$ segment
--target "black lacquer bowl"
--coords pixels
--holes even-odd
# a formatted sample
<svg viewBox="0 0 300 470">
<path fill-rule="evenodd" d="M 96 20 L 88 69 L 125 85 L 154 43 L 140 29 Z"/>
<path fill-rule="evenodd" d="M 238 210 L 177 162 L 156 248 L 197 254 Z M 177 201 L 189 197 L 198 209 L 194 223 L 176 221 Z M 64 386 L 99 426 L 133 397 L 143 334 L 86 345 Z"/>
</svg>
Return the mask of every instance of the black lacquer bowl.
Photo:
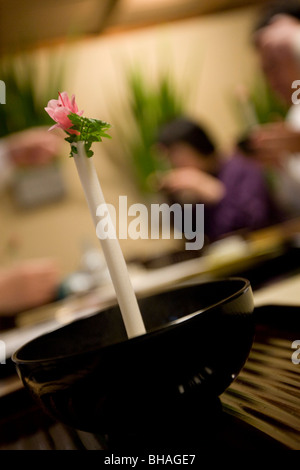
<svg viewBox="0 0 300 470">
<path fill-rule="evenodd" d="M 254 334 L 253 309 L 253 294 L 248 280 L 237 278 L 190 285 L 138 299 L 147 333 L 128 341 L 118 305 L 72 323 L 27 343 L 14 354 L 13 359 L 24 384 L 52 416 L 64 423 L 75 428 L 96 433 L 108 433 L 117 428 L 138 428 L 153 423 L 157 426 L 167 416 L 174 416 L 184 403 L 205 403 L 208 398 L 217 397 L 228 387 L 240 371 L 246 360 L 251 348 Z"/>
</svg>

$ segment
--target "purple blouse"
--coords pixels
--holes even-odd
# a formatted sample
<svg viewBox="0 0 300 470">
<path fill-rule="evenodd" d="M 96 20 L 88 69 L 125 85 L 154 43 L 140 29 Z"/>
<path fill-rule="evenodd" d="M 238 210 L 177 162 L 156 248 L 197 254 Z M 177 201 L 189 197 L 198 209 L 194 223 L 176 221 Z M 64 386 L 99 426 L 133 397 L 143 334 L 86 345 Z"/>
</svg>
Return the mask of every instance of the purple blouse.
<svg viewBox="0 0 300 470">
<path fill-rule="evenodd" d="M 215 206 L 204 205 L 205 228 L 205 233 L 211 241 L 234 231 L 243 229 L 254 230 L 262 228 L 272 224 L 280 220 L 280 216 L 270 196 L 270 192 L 264 175 L 261 168 L 254 162 L 250 159 L 239 154 L 235 154 L 223 164 L 217 176 L 224 184 L 226 191 L 224 198 Z"/>
</svg>

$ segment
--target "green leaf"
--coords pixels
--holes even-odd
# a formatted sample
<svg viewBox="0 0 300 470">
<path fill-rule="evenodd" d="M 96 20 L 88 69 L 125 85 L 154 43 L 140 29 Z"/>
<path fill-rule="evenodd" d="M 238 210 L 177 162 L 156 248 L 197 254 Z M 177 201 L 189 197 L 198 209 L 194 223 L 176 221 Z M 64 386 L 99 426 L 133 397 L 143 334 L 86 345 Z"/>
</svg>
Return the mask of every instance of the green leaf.
<svg viewBox="0 0 300 470">
<path fill-rule="evenodd" d="M 102 142 L 102 137 L 111 138 L 111 136 L 105 132 L 112 126 L 109 123 L 99 120 L 91 118 L 87 118 L 79 115 L 75 113 L 70 113 L 68 116 L 73 125 L 70 129 L 78 131 L 79 132 L 75 134 L 68 132 L 68 136 L 65 140 L 71 144 L 71 153 L 77 153 L 77 148 L 75 152 L 75 150 L 76 146 L 72 146 L 72 143 L 77 143 L 75 142 L 81 141 L 85 142 L 85 151 L 88 158 L 92 157 L 94 153 L 91 149 L 91 144 L 94 142 Z"/>
</svg>

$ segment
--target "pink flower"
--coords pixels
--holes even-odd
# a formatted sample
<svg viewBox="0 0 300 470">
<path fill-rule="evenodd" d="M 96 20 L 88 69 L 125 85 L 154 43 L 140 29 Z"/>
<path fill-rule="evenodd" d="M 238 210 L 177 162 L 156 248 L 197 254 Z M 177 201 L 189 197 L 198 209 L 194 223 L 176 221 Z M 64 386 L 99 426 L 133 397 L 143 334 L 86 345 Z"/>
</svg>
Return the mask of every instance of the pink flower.
<svg viewBox="0 0 300 470">
<path fill-rule="evenodd" d="M 72 127 L 72 123 L 68 116 L 70 113 L 74 113 L 80 116 L 83 114 L 83 111 L 78 112 L 78 107 L 75 101 L 75 97 L 73 94 L 70 101 L 67 92 L 58 93 L 60 94 L 58 100 L 53 99 L 49 101 L 47 106 L 45 109 L 49 116 L 57 123 L 48 130 L 56 128 L 60 128 L 66 131 L 70 134 L 79 134 L 79 132 L 69 128 Z"/>
</svg>

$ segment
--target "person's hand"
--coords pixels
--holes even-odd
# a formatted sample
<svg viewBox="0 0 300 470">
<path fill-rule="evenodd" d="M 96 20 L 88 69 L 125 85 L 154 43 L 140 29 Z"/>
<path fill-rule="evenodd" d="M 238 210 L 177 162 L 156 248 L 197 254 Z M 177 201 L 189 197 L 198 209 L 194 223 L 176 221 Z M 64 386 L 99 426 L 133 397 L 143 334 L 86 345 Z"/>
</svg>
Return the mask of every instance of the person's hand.
<svg viewBox="0 0 300 470">
<path fill-rule="evenodd" d="M 55 262 L 49 259 L 27 261 L 9 268 L 0 270 L 0 314 L 5 315 L 12 315 L 53 301 L 59 282 L 59 271 Z"/>
<path fill-rule="evenodd" d="M 215 204 L 223 198 L 225 190 L 223 184 L 216 178 L 206 173 L 191 167 L 183 167 L 172 170 L 160 178 L 159 189 L 170 194 L 175 195 L 183 202 L 198 202 L 211 204 Z"/>
<path fill-rule="evenodd" d="M 292 153 L 300 152 L 300 132 L 291 128 L 286 122 L 279 122 L 277 123 L 272 123 L 260 126 L 255 129 L 250 137 L 250 147 L 252 151 L 252 156 L 262 163 L 268 165 L 281 166 L 286 156 Z"/>
<path fill-rule="evenodd" d="M 58 155 L 61 143 L 61 139 L 53 133 L 48 132 L 47 128 L 33 128 L 12 134 L 6 139 L 6 143 L 11 163 L 16 166 L 33 165 L 41 165 L 46 164 Z"/>
<path fill-rule="evenodd" d="M 257 32 L 254 37 L 255 44 L 268 56 L 270 61 L 279 61 L 294 54 L 295 42 L 300 33 L 300 25 L 298 20 L 288 15 L 276 15 L 270 24 Z"/>
</svg>

